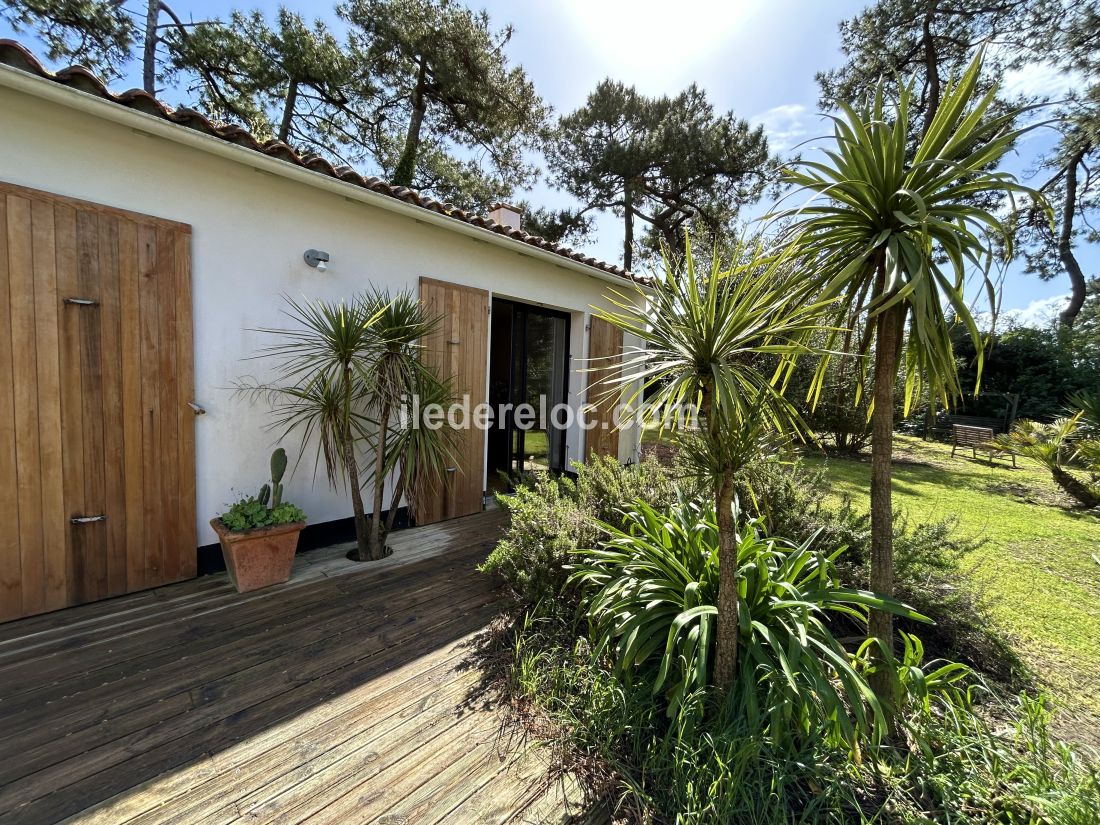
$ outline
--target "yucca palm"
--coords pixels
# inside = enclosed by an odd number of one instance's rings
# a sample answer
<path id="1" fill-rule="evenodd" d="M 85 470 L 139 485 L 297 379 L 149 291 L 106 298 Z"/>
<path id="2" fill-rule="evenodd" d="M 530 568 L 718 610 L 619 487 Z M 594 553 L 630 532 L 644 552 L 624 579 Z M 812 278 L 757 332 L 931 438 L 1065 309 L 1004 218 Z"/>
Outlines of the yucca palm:
<path id="1" fill-rule="evenodd" d="M 439 378 L 430 370 L 423 370 L 416 376 L 417 384 L 413 393 L 419 402 L 415 405 L 410 398 L 400 413 L 402 424 L 389 447 L 390 463 L 398 474 L 391 496 L 391 506 L 387 514 L 384 530 L 387 535 L 392 529 L 400 500 L 404 497 L 408 500 L 411 509 L 415 510 L 418 495 L 430 494 L 439 488 L 447 467 L 455 463 L 454 451 L 457 446 L 457 431 L 448 426 L 427 426 L 424 418 L 425 410 L 435 405 L 445 409 L 454 399 L 454 392 L 450 381 Z M 411 419 L 418 409 L 420 421 Z"/>
<path id="2" fill-rule="evenodd" d="M 360 560 L 376 560 L 386 556 L 385 539 L 382 526 L 385 478 L 397 463 L 399 455 L 391 448 L 392 422 L 405 400 L 433 381 L 435 376 L 421 359 L 419 341 L 432 332 L 439 323 L 439 318 L 429 316 L 417 296 L 407 290 L 393 297 L 382 291 L 368 293 L 364 300 L 370 316 L 367 333 L 372 337 L 375 350 L 365 380 L 367 405 L 377 427 L 374 433 L 373 506 L 366 556 L 360 548 Z M 391 503 L 391 511 L 400 503 L 395 499 Z M 400 446 L 410 447 L 407 441 Z"/>
<path id="3" fill-rule="evenodd" d="M 721 690 L 734 684 L 737 662 L 738 587 L 733 503 L 735 474 L 755 455 L 745 433 L 760 424 L 776 431 L 800 431 L 800 417 L 782 395 L 781 374 L 773 369 L 776 362 L 809 352 L 806 342 L 818 321 L 821 304 L 804 301 L 791 286 L 790 260 L 784 253 L 767 252 L 759 241 L 739 239 L 734 243 L 733 262 L 728 268 L 714 255 L 707 266 L 697 267 L 689 240 L 682 266 L 671 267 L 666 259 L 664 271 L 649 290 L 630 295 L 616 291 L 609 299 L 616 309 L 596 313 L 642 343 L 625 345 L 620 378 L 611 382 L 611 392 L 625 391 L 623 400 L 647 426 L 677 420 L 679 411 L 691 404 L 699 411 L 701 428 L 694 433 L 672 428 L 670 436 L 687 447 L 685 457 L 698 460 L 697 472 L 710 480 L 717 512 L 719 577 L 714 680 Z M 638 404 L 648 389 L 654 392 L 644 405 Z"/>
<path id="4" fill-rule="evenodd" d="M 978 354 L 977 369 L 981 374 L 983 341 L 964 297 L 967 269 L 985 273 L 990 259 L 991 233 L 1011 242 L 998 217 L 973 203 L 977 195 L 1026 193 L 1040 198 L 1005 173 L 990 171 L 1021 133 L 1013 128 L 1015 114 L 987 117 L 997 89 L 976 96 L 982 57 L 979 53 L 960 79 L 948 86 L 938 109 L 912 155 L 907 152 L 907 138 L 915 132 L 910 121 L 912 87 L 902 89 L 894 108 L 888 110 L 881 82 L 867 108 L 842 107 L 843 113 L 833 119 L 835 145 L 825 152 L 828 162 L 802 161 L 785 171 L 787 182 L 816 197 L 809 205 L 780 212 L 777 216 L 790 222 L 791 237 L 803 260 L 809 295 L 832 301 L 837 326 L 849 326 L 852 318 L 868 318 L 860 337 L 860 353 L 874 351 L 872 384 L 872 590 L 893 594 L 891 474 L 894 387 L 901 357 L 904 353 L 906 411 L 925 385 L 931 398 L 947 406 L 962 395 L 949 333 L 951 315 L 966 328 Z M 892 622 L 889 613 L 872 611 L 869 633 L 884 646 L 892 644 Z M 810 394 L 816 402 L 829 356 L 822 358 Z M 861 388 L 868 380 L 865 368 L 860 375 Z M 881 697 L 888 686 L 879 683 Z"/>
<path id="5" fill-rule="evenodd" d="M 315 470 L 323 463 L 330 486 L 350 489 L 359 554 L 368 553 L 369 530 L 362 499 L 357 447 L 369 437 L 373 424 L 366 407 L 367 391 L 373 379 L 369 366 L 378 347 L 371 329 L 382 307 L 360 297 L 347 302 L 297 302 L 287 297 L 285 313 L 296 324 L 289 328 L 264 328 L 258 331 L 277 336 L 280 342 L 262 350 L 256 358 L 274 358 L 276 377 L 268 383 L 247 379 L 238 383 L 239 390 L 264 399 L 273 406 L 273 425 L 281 439 L 297 432 L 302 444 L 298 461 L 312 442 L 315 450 Z"/>

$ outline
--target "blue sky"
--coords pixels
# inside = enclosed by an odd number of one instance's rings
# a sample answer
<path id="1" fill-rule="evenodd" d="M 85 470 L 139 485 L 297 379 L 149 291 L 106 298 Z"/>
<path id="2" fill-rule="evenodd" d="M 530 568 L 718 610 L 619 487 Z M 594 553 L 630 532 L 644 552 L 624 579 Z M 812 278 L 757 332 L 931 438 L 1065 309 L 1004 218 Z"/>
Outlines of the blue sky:
<path id="1" fill-rule="evenodd" d="M 764 125 L 776 149 L 782 150 L 827 131 L 818 114 L 814 72 L 841 64 L 837 23 L 861 10 L 865 0 L 688 0 L 676 4 L 667 0 L 531 0 L 522 3 L 486 0 L 473 6 L 487 9 L 496 25 L 511 23 L 516 31 L 508 49 L 511 58 L 525 67 L 542 96 L 560 113 L 579 107 L 597 82 L 607 76 L 633 85 L 646 94 L 676 93 L 694 81 L 706 89 L 715 106 Z M 1018 271 L 1010 271 L 1004 282 L 1003 309 L 1022 311 L 1025 319 L 1041 319 L 1069 288 L 1064 278 L 1048 283 Z M 591 254 L 614 262 L 621 258 L 621 224 L 609 215 L 598 222 L 598 239 L 587 247 Z M 1032 67 L 1005 78 L 1007 85 L 1059 93 L 1067 81 L 1044 67 Z M 176 0 L 171 4 L 179 14 L 197 19 L 226 13 L 231 4 L 210 0 Z M 1051 138 L 1038 132 L 1004 165 L 1023 177 L 1031 172 L 1031 160 Z M 329 0 L 285 0 L 285 4 L 308 16 L 335 20 Z M 525 196 L 537 204 L 567 206 L 572 199 L 541 184 Z M 1087 273 L 1097 274 L 1100 254 L 1093 248 L 1080 255 Z M 140 85 L 140 69 L 136 69 L 120 86 Z M 261 2 L 247 5 L 273 11 L 278 2 Z M 10 29 L 0 23 L 0 36 L 12 36 Z M 174 95 L 169 91 L 163 96 L 171 103 Z M 26 33 L 18 38 L 31 43 Z"/>

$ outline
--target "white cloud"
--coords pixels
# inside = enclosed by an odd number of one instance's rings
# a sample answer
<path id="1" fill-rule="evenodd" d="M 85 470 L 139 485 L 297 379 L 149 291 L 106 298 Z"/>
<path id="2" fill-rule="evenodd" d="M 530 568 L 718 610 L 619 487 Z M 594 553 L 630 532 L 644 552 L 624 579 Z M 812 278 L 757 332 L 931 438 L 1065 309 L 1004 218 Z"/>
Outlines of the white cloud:
<path id="1" fill-rule="evenodd" d="M 774 107 L 752 117 L 751 122 L 755 125 L 762 125 L 768 137 L 771 149 L 777 151 L 788 150 L 808 139 L 819 135 L 823 131 L 819 127 L 817 114 L 801 104 L 785 104 Z"/>
<path id="2" fill-rule="evenodd" d="M 1017 95 L 1046 97 L 1057 99 L 1065 96 L 1069 91 L 1082 85 L 1083 79 L 1078 73 L 1064 71 L 1053 65 L 1042 63 L 1030 63 L 1006 72 L 1002 80 L 1001 91 L 1010 97 Z"/>
<path id="3" fill-rule="evenodd" d="M 1006 322 L 1022 326 L 1037 327 L 1044 327 L 1049 325 L 1065 307 L 1070 297 L 1069 293 L 1031 301 L 1026 307 L 1007 310 L 1002 312 L 999 324 L 1002 328 Z"/>

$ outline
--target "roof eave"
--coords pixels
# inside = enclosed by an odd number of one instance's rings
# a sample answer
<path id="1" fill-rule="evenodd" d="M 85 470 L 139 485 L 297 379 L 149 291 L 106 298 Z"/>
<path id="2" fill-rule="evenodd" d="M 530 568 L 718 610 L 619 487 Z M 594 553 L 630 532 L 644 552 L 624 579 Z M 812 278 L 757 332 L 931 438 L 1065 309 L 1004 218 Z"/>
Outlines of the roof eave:
<path id="1" fill-rule="evenodd" d="M 228 142 L 219 138 L 110 101 L 69 86 L 36 76 L 17 68 L 0 63 L 0 85 L 66 107 L 247 166 L 381 209 L 408 217 L 425 224 L 432 225 L 586 276 L 622 287 L 631 285 L 631 281 L 587 264 L 498 233 L 362 187 Z M 636 281 L 632 284 L 644 291 L 645 285 Z"/>

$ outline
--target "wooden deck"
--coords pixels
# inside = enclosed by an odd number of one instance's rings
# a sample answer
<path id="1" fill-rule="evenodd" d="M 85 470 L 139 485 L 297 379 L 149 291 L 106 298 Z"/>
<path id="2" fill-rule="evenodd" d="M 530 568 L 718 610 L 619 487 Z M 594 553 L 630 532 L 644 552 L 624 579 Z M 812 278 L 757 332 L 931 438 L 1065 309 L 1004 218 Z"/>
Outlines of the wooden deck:
<path id="1" fill-rule="evenodd" d="M 291 583 L 248 594 L 238 595 L 221 575 L 0 625 L 0 823 L 216 823 L 251 822 L 504 823 L 572 821 L 565 799 L 577 796 L 557 783 L 548 786 L 540 756 L 509 735 L 470 655 L 473 640 L 497 610 L 491 581 L 474 571 L 499 533 L 502 515 L 493 512 L 393 535 L 394 555 L 382 562 L 357 564 L 344 560 L 342 547 L 299 556 Z"/>

